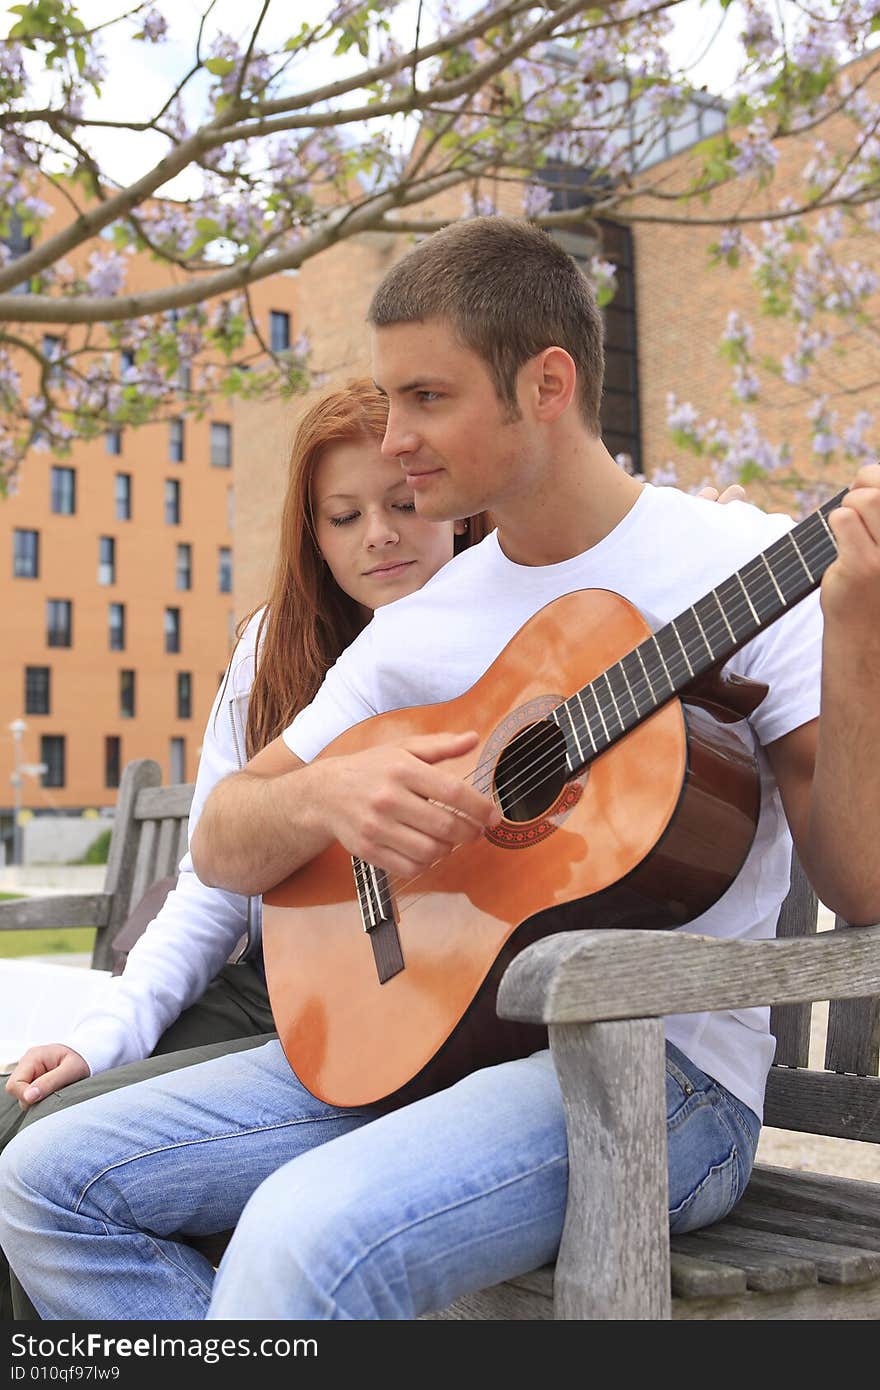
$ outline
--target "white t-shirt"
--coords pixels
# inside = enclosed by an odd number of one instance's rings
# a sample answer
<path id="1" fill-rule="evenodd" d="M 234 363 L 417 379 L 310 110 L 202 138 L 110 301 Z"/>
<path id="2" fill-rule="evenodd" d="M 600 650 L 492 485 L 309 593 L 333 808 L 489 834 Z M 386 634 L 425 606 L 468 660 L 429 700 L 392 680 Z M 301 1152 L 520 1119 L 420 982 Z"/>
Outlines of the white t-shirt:
<path id="1" fill-rule="evenodd" d="M 719 504 L 647 483 L 633 507 L 612 533 L 583 554 L 554 565 L 535 567 L 516 565 L 502 551 L 496 533 L 456 557 L 416 593 L 379 609 L 369 626 L 333 665 L 316 697 L 284 733 L 284 740 L 297 757 L 309 762 L 336 736 L 361 720 L 392 709 L 450 700 L 470 688 L 527 620 L 552 599 L 581 588 L 615 590 L 638 608 L 654 632 L 684 611 L 794 526 L 791 517 L 767 514 L 746 503 Z M 749 720 L 761 746 L 816 718 L 819 712 L 822 619 L 817 593 L 811 594 L 736 653 L 725 668 L 769 685 L 769 692 Z M 762 798 L 756 835 L 745 863 L 733 884 L 714 906 L 681 929 L 726 938 L 772 938 L 790 878 L 791 841 L 780 798 L 766 758 L 759 746 Z M 669 1016 L 666 1035 L 708 1074 L 723 1083 L 761 1117 L 766 1078 L 775 1048 L 767 1008 Z"/>

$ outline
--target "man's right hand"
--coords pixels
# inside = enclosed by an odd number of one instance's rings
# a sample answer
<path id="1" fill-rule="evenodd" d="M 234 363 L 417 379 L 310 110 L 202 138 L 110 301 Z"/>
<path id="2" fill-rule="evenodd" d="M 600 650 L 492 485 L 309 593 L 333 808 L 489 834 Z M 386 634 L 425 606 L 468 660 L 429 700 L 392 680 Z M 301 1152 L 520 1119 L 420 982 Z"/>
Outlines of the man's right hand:
<path id="1" fill-rule="evenodd" d="M 82 1057 L 69 1047 L 61 1044 L 48 1044 L 32 1047 L 21 1057 L 6 1083 L 5 1091 L 17 1097 L 21 1108 L 26 1109 L 58 1090 L 90 1075 L 89 1066 Z"/>
<path id="2" fill-rule="evenodd" d="M 384 745 L 349 756 L 342 754 L 329 757 L 324 764 L 324 812 L 336 838 L 350 853 L 403 879 L 412 878 L 462 844 L 478 839 L 488 825 L 496 823 L 502 815 L 490 797 L 441 766 L 446 760 L 462 756 L 475 748 L 480 740 L 476 733 L 414 735 L 397 746 Z"/>

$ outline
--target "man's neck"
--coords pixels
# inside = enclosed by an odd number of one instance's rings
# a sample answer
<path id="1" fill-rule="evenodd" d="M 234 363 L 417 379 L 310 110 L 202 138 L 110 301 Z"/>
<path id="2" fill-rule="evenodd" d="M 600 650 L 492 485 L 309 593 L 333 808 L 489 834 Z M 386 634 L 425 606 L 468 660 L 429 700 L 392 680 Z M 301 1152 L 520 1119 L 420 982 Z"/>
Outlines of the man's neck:
<path id="1" fill-rule="evenodd" d="M 613 459 L 600 439 L 568 449 L 560 448 L 555 455 L 552 469 L 539 489 L 527 497 L 520 497 L 493 512 L 498 528 L 498 540 L 505 555 L 514 563 L 530 566 L 549 565 L 562 562 L 590 549 L 612 532 L 632 508 L 642 491 L 642 483 L 626 473 Z"/>

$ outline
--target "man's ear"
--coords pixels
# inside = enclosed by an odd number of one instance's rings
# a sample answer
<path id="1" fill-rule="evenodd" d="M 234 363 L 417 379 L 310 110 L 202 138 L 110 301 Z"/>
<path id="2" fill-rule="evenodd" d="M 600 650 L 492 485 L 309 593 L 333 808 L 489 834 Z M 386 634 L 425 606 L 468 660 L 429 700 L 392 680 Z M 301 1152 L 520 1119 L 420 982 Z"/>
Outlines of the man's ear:
<path id="1" fill-rule="evenodd" d="M 551 422 L 559 418 L 568 408 L 574 399 L 577 387 L 577 371 L 574 361 L 568 352 L 556 345 L 545 349 L 530 360 L 524 368 L 536 418 L 546 422 Z"/>

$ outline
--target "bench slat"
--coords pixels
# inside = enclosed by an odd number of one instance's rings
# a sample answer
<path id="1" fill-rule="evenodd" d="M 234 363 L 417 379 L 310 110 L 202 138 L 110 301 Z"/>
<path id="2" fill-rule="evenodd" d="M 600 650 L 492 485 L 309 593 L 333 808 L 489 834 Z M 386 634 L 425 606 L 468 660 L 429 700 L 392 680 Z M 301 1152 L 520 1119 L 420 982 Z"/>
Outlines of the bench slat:
<path id="1" fill-rule="evenodd" d="M 83 926 L 88 927 L 99 927 L 104 925 L 109 917 L 111 899 L 106 893 L 90 894 L 63 894 L 17 899 L 0 904 L 0 931 L 62 928 Z"/>
<path id="2" fill-rule="evenodd" d="M 766 1165 L 755 1165 L 743 1201 L 754 1195 L 781 1209 L 809 1213 L 815 1210 L 823 1212 L 827 1217 L 880 1227 L 880 1188 L 872 1183 L 826 1174 L 805 1172 Z"/>
<path id="3" fill-rule="evenodd" d="M 193 783 L 181 783 L 168 786 L 157 786 L 145 787 L 138 791 L 134 807 L 134 816 L 136 820 L 160 820 L 167 817 L 180 818 L 188 818 L 194 787 Z"/>
<path id="4" fill-rule="evenodd" d="M 818 1283 L 818 1273 L 815 1261 L 757 1249 L 747 1250 L 727 1240 L 721 1228 L 710 1229 L 673 1237 L 673 1249 L 676 1255 L 691 1255 L 699 1259 L 718 1262 L 722 1269 L 733 1269 L 742 1274 L 742 1287 L 764 1292 L 776 1292 L 804 1287 Z M 673 1296 L 701 1296 L 703 1290 L 678 1288 L 673 1279 Z M 730 1293 L 740 1292 L 740 1287 L 731 1287 Z"/>
<path id="5" fill-rule="evenodd" d="M 880 1143 L 880 1080 L 876 1077 L 854 1077 L 822 1072 L 772 1067 L 768 1079 L 764 1114 L 765 1124 L 778 1128 L 848 1139 Z"/>

